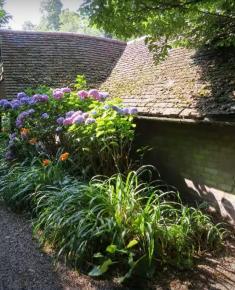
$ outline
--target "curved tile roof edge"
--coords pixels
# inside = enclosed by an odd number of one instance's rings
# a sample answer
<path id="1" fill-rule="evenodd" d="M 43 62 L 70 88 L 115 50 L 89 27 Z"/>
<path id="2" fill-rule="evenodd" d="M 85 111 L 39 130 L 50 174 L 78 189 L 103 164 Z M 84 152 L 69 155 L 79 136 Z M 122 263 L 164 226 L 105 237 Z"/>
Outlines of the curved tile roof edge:
<path id="1" fill-rule="evenodd" d="M 48 32 L 32 31 L 16 30 L 4 29 L 0 29 L 0 34 L 3 33 L 9 34 L 12 33 L 22 34 L 35 35 L 39 34 L 40 35 L 44 35 L 57 36 L 61 35 L 66 36 L 71 36 L 83 38 L 92 39 L 96 39 L 102 41 L 114 43 L 116 43 L 125 44 L 126 46 L 127 42 L 119 40 L 102 37 L 98 36 L 94 36 L 83 34 L 71 32 L 56 32 L 52 31 Z"/>

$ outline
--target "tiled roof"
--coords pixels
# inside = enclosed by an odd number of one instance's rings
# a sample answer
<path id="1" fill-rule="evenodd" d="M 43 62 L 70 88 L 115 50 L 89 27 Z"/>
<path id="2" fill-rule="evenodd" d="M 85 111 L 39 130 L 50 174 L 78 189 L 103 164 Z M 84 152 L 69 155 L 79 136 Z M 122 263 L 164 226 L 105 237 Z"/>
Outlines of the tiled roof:
<path id="1" fill-rule="evenodd" d="M 4 82 L 0 83 L 0 92 L 2 91 L 1 86 L 5 86 L 5 95 L 10 98 L 17 92 L 28 86 L 47 85 L 54 87 L 68 85 L 75 80 L 76 74 L 84 74 L 90 86 L 97 86 L 104 82 L 111 72 L 124 50 L 127 43 L 120 41 L 71 33 L 47 33 L 4 30 L 0 30 L 0 36 L 2 57 L 4 64 Z"/>
<path id="2" fill-rule="evenodd" d="M 121 97 L 128 106 L 137 106 L 141 115 L 145 115 L 174 118 L 189 118 L 193 119 L 223 115 L 230 115 L 235 113 L 235 51 L 230 49 L 222 52 L 208 51 L 198 51 L 182 48 L 172 49 L 165 61 L 158 64 L 154 64 L 152 55 L 144 44 L 144 40 L 140 39 L 129 43 L 126 48 L 111 74 L 102 87 L 113 95 Z"/>

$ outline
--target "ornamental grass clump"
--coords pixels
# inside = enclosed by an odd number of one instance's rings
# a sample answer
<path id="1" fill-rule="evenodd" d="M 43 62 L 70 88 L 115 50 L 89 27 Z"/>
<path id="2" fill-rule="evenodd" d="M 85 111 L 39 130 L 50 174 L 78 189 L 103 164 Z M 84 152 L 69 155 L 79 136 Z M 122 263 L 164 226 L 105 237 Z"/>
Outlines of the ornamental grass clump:
<path id="1" fill-rule="evenodd" d="M 30 162 L 27 160 L 21 163 L 14 163 L 10 165 L 1 157 L 0 180 L 0 198 L 10 207 L 15 210 L 20 211 L 33 211 L 36 205 L 36 200 L 32 198 L 33 194 L 49 185 L 58 185 L 67 178 L 63 178 L 64 173 L 61 165 L 58 160 L 56 164 L 52 164 L 51 160 L 46 159 L 41 163 L 40 159 L 35 158 Z"/>
<path id="2" fill-rule="evenodd" d="M 56 250 L 59 257 L 64 257 L 68 261 L 88 272 L 93 276 L 99 276 L 110 270 L 118 271 L 121 275 L 120 282 L 130 277 L 136 273 L 150 277 L 156 270 L 160 270 L 165 265 L 173 265 L 179 268 L 186 268 L 192 266 L 194 257 L 199 251 L 216 250 L 221 244 L 224 232 L 218 225 L 214 225 L 209 217 L 197 209 L 185 206 L 181 202 L 177 193 L 161 191 L 159 187 L 143 182 L 142 175 L 147 173 L 146 168 L 142 168 L 137 171 L 131 171 L 126 177 L 119 173 L 109 178 L 95 177 L 86 185 L 73 179 L 63 187 L 49 187 L 45 190 L 37 193 L 37 205 L 36 209 L 37 217 L 34 227 L 35 232 L 41 231 L 40 238 L 42 242 L 49 242 Z M 175 201 L 171 201 L 173 193 Z"/>

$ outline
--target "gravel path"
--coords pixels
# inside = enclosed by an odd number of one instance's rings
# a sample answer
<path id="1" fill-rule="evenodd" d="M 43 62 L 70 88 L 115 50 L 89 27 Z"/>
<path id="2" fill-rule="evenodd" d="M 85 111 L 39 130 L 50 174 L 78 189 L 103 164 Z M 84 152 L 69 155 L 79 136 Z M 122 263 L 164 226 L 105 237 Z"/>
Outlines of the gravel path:
<path id="1" fill-rule="evenodd" d="M 40 250 L 37 241 L 32 238 L 32 229 L 29 221 L 22 217 L 8 210 L 0 203 L 0 290 L 59 290 L 86 289 L 90 290 L 99 289 L 120 289 L 117 285 L 103 281 L 95 281 L 86 276 L 77 274 L 79 272 L 72 271 L 61 265 L 55 269 L 53 265 L 52 258 L 48 255 Z"/>
<path id="2" fill-rule="evenodd" d="M 50 255 L 42 252 L 39 247 L 37 241 L 32 238 L 32 229 L 29 221 L 22 217 L 8 210 L 0 202 L 0 290 L 69 290 L 78 289 L 93 290 L 98 289 L 102 290 L 119 289 L 147 289 L 147 284 L 142 285 L 136 281 L 134 288 L 123 288 L 111 282 L 95 280 L 71 270 L 62 265 L 55 268 Z M 166 289 L 171 290 L 202 290 L 206 289 L 210 290 L 230 290 L 235 289 L 235 244 L 234 242 L 227 247 L 227 250 L 221 253 L 221 257 L 213 258 L 209 256 L 199 261 L 196 267 L 192 271 L 173 272 L 172 271 L 163 272 L 156 277 L 156 283 L 151 284 L 151 289 L 164 290 Z"/>

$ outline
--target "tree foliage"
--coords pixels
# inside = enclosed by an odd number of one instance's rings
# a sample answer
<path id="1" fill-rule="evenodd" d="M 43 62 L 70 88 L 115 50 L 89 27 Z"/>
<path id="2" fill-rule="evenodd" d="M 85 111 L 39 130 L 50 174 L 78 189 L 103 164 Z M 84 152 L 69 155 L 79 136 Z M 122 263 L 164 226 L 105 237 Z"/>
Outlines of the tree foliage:
<path id="1" fill-rule="evenodd" d="M 81 10 L 90 17 L 91 21 L 101 28 L 108 32 L 113 33 L 124 40 L 133 37 L 147 36 L 146 39 L 150 49 L 157 54 L 163 56 L 167 54 L 168 48 L 174 46 L 197 47 L 208 45 L 216 47 L 225 46 L 235 46 L 235 0 L 143 0 L 85 0 Z"/>
<path id="2" fill-rule="evenodd" d="M 0 0 L 0 27 L 2 27 L 7 24 L 11 17 L 4 9 L 5 0 L 4 2 L 4 0 Z"/>
<path id="3" fill-rule="evenodd" d="M 62 9 L 63 5 L 61 1 L 62 0 L 44 0 L 41 2 L 41 6 L 40 9 L 43 16 L 41 23 L 43 27 L 44 26 L 47 27 L 48 30 L 59 30 L 60 24 L 60 16 Z"/>
<path id="4" fill-rule="evenodd" d="M 35 25 L 30 21 L 25 21 L 22 26 L 22 29 L 26 31 L 32 31 L 36 30 L 36 25 Z"/>
<path id="5" fill-rule="evenodd" d="M 78 13 L 68 10 L 70 9 L 64 9 L 60 15 L 60 29 L 58 29 L 62 32 L 72 32 L 85 34 L 97 36 L 101 36 L 103 35 L 102 31 L 94 27 L 90 27 L 89 24 L 89 20 L 87 17 L 83 17 Z"/>

